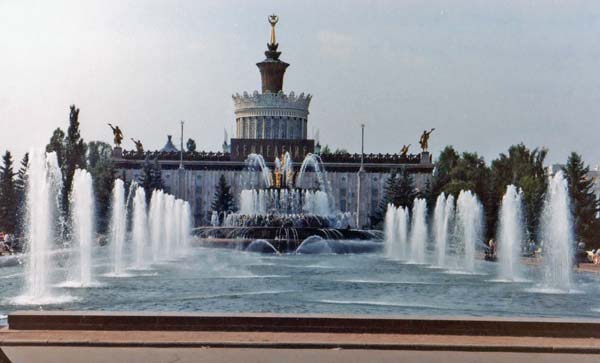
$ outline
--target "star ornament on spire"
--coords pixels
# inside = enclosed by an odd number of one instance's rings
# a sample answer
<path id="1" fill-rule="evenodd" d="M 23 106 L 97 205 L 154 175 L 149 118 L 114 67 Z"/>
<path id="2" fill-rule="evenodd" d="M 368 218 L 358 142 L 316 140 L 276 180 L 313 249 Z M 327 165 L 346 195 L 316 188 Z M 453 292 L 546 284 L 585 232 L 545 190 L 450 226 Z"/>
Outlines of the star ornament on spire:
<path id="1" fill-rule="evenodd" d="M 271 26 L 271 31 L 270 44 L 272 45 L 276 45 L 275 26 L 280 18 L 277 15 L 273 14 L 268 17 L 268 20 Z"/>

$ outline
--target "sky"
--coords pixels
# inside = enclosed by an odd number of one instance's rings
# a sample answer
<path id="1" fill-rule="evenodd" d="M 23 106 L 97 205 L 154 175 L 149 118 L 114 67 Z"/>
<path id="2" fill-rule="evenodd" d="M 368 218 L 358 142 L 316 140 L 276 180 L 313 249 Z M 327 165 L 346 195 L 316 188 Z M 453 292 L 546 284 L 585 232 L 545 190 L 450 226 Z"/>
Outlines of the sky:
<path id="1" fill-rule="evenodd" d="M 155 150 L 163 146 L 169 133 L 179 140 L 179 120 L 185 120 L 185 139 L 194 138 L 200 150 L 220 151 L 224 132 L 234 130 L 232 93 L 260 90 L 260 75 L 255 64 L 263 59 L 270 30 L 266 17 L 273 12 L 280 16 L 276 33 L 282 60 L 291 64 L 286 73 L 284 92 L 312 93 L 309 121 L 309 136 L 318 129 L 321 144 L 360 152 L 360 123 L 366 124 L 365 152 L 395 153 L 405 144 L 412 144 L 411 152 L 417 152 L 419 134 L 425 129 L 436 128 L 430 139 L 430 149 L 435 156 L 447 144 L 461 151 L 476 151 L 489 161 L 512 145 L 523 141 L 528 147 L 548 147 L 548 163 L 564 162 L 571 151 L 579 152 L 592 167 L 600 163 L 600 36 L 600 1 L 557 0 L 472 1 L 364 1 L 186 1 L 118 0 L 54 1 L 0 0 L 0 151 L 11 150 L 19 159 L 28 149 L 44 147 L 56 127 L 67 128 L 70 104 L 79 106 L 82 135 L 86 141 L 97 140 L 112 142 L 112 133 L 106 122 L 119 125 L 125 134 L 124 149 L 134 149 L 130 138 L 141 139 L 146 149 Z"/>

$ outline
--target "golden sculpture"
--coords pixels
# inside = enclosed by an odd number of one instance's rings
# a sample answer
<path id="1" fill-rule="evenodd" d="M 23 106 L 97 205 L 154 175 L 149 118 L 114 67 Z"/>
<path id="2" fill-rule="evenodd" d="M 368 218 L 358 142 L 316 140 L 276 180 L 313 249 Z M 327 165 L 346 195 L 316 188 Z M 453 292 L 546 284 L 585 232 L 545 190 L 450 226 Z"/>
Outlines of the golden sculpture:
<path id="1" fill-rule="evenodd" d="M 403 157 L 407 157 L 409 149 L 411 145 L 411 144 L 407 145 L 403 145 L 403 147 L 401 149 L 400 156 Z"/>
<path id="2" fill-rule="evenodd" d="M 123 134 L 119 127 L 118 126 L 114 127 L 111 123 L 108 123 L 112 130 L 113 131 L 114 141 L 115 146 L 120 147 L 121 143 L 123 139 Z"/>
<path id="3" fill-rule="evenodd" d="M 144 153 L 144 149 L 141 140 L 136 140 L 132 138 L 131 139 L 134 143 L 135 144 L 137 153 L 142 154 Z"/>
<path id="4" fill-rule="evenodd" d="M 436 128 L 433 128 L 429 130 L 431 131 L 424 130 L 422 135 L 421 136 L 419 142 L 423 153 L 428 151 L 428 141 L 431 134 L 435 129 Z"/>
<path id="5" fill-rule="evenodd" d="M 277 15 L 273 14 L 268 17 L 268 20 L 271 26 L 271 33 L 270 40 L 270 44 L 276 44 L 275 26 L 277 23 L 279 19 Z"/>

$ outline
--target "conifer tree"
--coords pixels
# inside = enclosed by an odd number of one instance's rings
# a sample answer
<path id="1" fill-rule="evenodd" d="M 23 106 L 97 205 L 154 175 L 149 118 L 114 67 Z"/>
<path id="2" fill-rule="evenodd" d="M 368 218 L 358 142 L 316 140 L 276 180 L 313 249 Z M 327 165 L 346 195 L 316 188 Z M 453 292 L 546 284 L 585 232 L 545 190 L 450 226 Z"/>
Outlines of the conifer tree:
<path id="1" fill-rule="evenodd" d="M 229 213 L 235 211 L 234 198 L 230 191 L 230 187 L 227 183 L 225 176 L 222 174 L 219 179 L 211 206 L 212 210 L 218 212 L 220 221 L 222 221 L 223 215 L 222 217 L 223 212 Z"/>
<path id="2" fill-rule="evenodd" d="M 12 154 L 7 150 L 2 158 L 2 166 L 0 166 L 0 230 L 11 234 L 15 232 L 17 213 L 17 198 L 15 182 L 14 178 L 16 174 L 14 172 L 13 167 Z"/>
<path id="3" fill-rule="evenodd" d="M 148 202 L 154 187 L 153 189 L 154 179 L 154 167 L 147 156 L 142 166 L 141 175 L 139 180 L 139 184 L 144 190 Z"/>
<path id="4" fill-rule="evenodd" d="M 111 158 L 112 152 L 112 147 L 107 143 L 99 141 L 93 141 L 88 144 L 87 163 L 88 169 L 92 176 L 97 218 L 97 223 L 96 227 L 98 232 L 103 233 L 107 230 L 109 221 L 109 213 L 115 176 L 116 171 Z"/>
<path id="5" fill-rule="evenodd" d="M 152 178 L 151 185 L 152 189 L 158 190 L 162 190 L 164 187 L 162 177 L 162 169 L 160 164 L 158 160 L 158 158 L 156 158 L 152 167 Z"/>
<path id="6" fill-rule="evenodd" d="M 79 110 L 75 105 L 71 105 L 70 108 L 69 125 L 64 143 L 64 150 L 65 154 L 62 166 L 63 176 L 63 208 L 65 215 L 68 210 L 69 206 L 68 198 L 72 188 L 72 185 L 75 169 L 80 168 L 82 169 L 86 167 L 86 145 L 81 137 L 79 127 L 80 124 L 78 120 Z"/>
<path id="7" fill-rule="evenodd" d="M 17 199 L 17 216 L 15 232 L 16 236 L 22 236 L 24 229 L 23 227 L 26 208 L 26 200 L 27 178 L 27 172 L 29 165 L 29 153 L 26 153 L 20 163 L 20 168 L 17 174 L 15 184 Z"/>
<path id="8" fill-rule="evenodd" d="M 566 165 L 564 169 L 568 183 L 572 206 L 572 211 L 574 219 L 574 226 L 576 238 L 587 243 L 598 243 L 596 233 L 598 230 L 599 224 L 596 216 L 599 211 L 599 202 L 593 190 L 593 180 L 587 176 L 590 167 L 585 166 L 579 154 L 573 152 L 569 157 Z"/>

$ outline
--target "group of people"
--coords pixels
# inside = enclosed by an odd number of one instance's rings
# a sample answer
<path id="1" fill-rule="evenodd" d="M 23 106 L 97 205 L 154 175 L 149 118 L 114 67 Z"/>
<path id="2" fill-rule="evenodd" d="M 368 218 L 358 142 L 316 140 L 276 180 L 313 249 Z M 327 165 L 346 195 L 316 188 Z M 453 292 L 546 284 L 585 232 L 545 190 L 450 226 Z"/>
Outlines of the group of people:
<path id="1" fill-rule="evenodd" d="M 16 242 L 15 235 L 11 234 L 0 232 L 0 256 L 13 254 L 14 252 Z"/>

